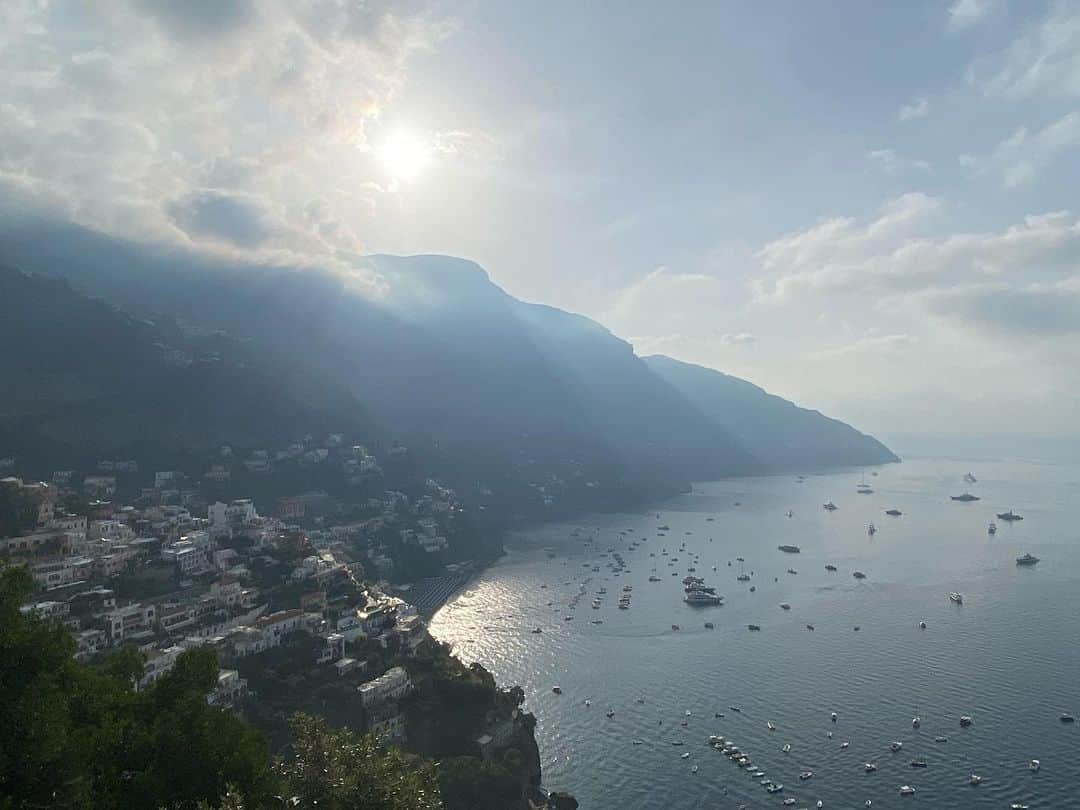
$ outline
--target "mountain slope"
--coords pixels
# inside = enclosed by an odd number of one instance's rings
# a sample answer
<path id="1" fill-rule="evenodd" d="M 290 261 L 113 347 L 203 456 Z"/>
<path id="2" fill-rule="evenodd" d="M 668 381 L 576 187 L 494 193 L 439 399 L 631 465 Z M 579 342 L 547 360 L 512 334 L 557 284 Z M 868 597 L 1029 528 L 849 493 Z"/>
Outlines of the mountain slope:
<path id="1" fill-rule="evenodd" d="M 644 357 L 645 363 L 704 412 L 728 430 L 773 472 L 855 465 L 862 465 L 895 462 L 900 460 L 880 442 L 840 421 L 827 417 L 816 411 L 801 408 L 750 383 L 708 368 L 678 361 L 662 355 Z"/>

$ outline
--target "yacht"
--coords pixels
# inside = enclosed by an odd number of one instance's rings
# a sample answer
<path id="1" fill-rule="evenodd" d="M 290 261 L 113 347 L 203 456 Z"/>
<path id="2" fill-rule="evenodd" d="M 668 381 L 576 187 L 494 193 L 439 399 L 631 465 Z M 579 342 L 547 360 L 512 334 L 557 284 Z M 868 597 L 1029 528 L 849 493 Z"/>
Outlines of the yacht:
<path id="1" fill-rule="evenodd" d="M 958 496 L 950 496 L 952 501 L 961 502 L 970 502 L 979 501 L 980 498 L 967 492 L 966 492 Z"/>
<path id="2" fill-rule="evenodd" d="M 723 597 L 703 590 L 696 590 L 685 593 L 684 602 L 690 605 L 700 606 L 721 604 Z"/>
<path id="3" fill-rule="evenodd" d="M 1025 519 L 1020 515 L 1015 513 L 1010 509 L 1009 511 L 997 514 L 996 517 L 1007 522 L 1019 521 Z"/>
<path id="4" fill-rule="evenodd" d="M 969 784 L 973 786 L 979 785 L 982 781 L 982 776 L 975 774 L 971 774 L 969 778 Z"/>
<path id="5" fill-rule="evenodd" d="M 990 522 L 987 531 L 989 535 L 994 535 L 997 531 L 997 527 L 994 522 Z"/>
<path id="6" fill-rule="evenodd" d="M 812 771 L 805 771 L 799 774 L 799 779 L 805 781 L 811 779 L 814 775 Z"/>
<path id="7" fill-rule="evenodd" d="M 899 792 L 901 796 L 913 795 L 916 793 L 915 788 L 909 785 L 904 785 L 899 788 Z"/>
<path id="8" fill-rule="evenodd" d="M 823 508 L 827 511 L 834 511 L 839 508 L 832 502 L 830 501 L 824 504 L 823 503 Z"/>
<path id="9" fill-rule="evenodd" d="M 1034 565 L 1039 562 L 1039 558 L 1034 556 L 1029 553 L 1025 553 L 1024 555 L 1016 559 L 1016 564 L 1022 566 L 1029 566 Z"/>
<path id="10" fill-rule="evenodd" d="M 781 551 L 787 553 L 800 553 L 801 550 L 800 547 L 793 545 L 781 545 L 777 547 Z"/>
<path id="11" fill-rule="evenodd" d="M 877 770 L 877 764 L 870 762 L 864 763 L 864 770 L 868 773 L 873 772 Z"/>
<path id="12" fill-rule="evenodd" d="M 959 592 L 953 592 L 949 594 L 949 599 L 954 603 L 960 605 L 964 602 L 962 596 Z"/>

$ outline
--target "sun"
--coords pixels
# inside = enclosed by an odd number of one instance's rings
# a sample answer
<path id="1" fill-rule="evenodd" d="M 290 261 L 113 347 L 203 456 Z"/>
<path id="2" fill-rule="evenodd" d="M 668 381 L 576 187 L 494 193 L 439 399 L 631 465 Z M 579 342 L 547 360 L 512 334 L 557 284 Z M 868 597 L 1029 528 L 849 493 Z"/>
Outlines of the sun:
<path id="1" fill-rule="evenodd" d="M 430 144 L 413 134 L 405 132 L 399 132 L 389 135 L 376 150 L 376 156 L 390 174 L 400 181 L 412 181 L 421 174 L 432 160 L 432 150 Z"/>

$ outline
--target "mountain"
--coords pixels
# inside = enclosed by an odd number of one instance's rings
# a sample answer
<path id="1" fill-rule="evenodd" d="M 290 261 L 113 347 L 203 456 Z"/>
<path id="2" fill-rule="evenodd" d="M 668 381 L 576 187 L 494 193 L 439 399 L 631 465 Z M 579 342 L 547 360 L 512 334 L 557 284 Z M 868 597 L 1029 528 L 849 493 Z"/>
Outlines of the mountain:
<path id="1" fill-rule="evenodd" d="M 746 381 L 708 368 L 678 361 L 662 355 L 643 357 L 647 366 L 728 431 L 747 448 L 771 471 L 777 472 L 841 466 L 898 462 L 899 458 L 879 441 L 817 411 L 801 408 Z"/>
<path id="2" fill-rule="evenodd" d="M 281 413 L 261 413 L 253 425 L 242 424 L 228 412 L 178 410 L 180 402 L 203 398 L 193 376 L 209 369 L 187 370 L 172 380 L 173 402 L 154 396 L 155 386 L 137 396 L 138 420 L 115 420 L 180 439 L 189 431 L 203 442 L 238 429 L 249 443 L 272 429 L 291 430 L 306 419 L 339 431 L 358 424 L 373 438 L 419 447 L 432 470 L 458 486 L 514 492 L 523 503 L 542 491 L 584 506 L 617 507 L 684 489 L 690 481 L 785 468 L 871 463 L 893 458 L 879 444 L 819 415 L 793 408 L 762 428 L 737 385 L 728 404 L 713 399 L 710 388 L 675 384 L 667 367 L 635 356 L 631 346 L 592 320 L 553 308 L 522 302 L 503 291 L 473 262 L 442 256 L 347 256 L 335 269 L 242 261 L 188 250 L 139 245 L 68 225 L 12 223 L 0 226 L 0 261 L 42 275 L 67 279 L 66 295 L 99 296 L 108 301 L 117 348 L 132 342 L 142 353 L 127 366 L 163 388 L 169 379 L 149 346 L 187 341 L 183 350 L 198 357 L 196 342 L 212 336 L 220 345 L 219 358 L 234 373 L 218 376 L 217 385 L 245 383 L 244 404 L 264 396 Z M 108 394 L 133 390 L 131 378 L 120 375 L 118 384 L 95 391 L 82 424 L 88 428 L 110 413 Z M 34 323 L 21 322 L 22 335 L 10 334 L 14 346 L 35 339 Z M 835 444 L 799 432 L 820 433 L 822 424 L 837 425 Z M 40 422 L 55 434 L 64 422 L 54 416 Z M 40 327 L 46 330 L 52 316 L 41 309 Z M 83 369 L 81 380 L 109 378 Z M 769 435 L 783 424 L 785 440 Z M 82 360 L 91 369 L 102 353 Z M 782 453 L 785 442 L 800 451 Z"/>
<path id="3" fill-rule="evenodd" d="M 57 465 L 92 452 L 143 452 L 158 458 L 211 451 L 225 442 L 253 446 L 331 426 L 366 430 L 366 418 L 360 404 L 332 386 L 316 384 L 292 370 L 253 358 L 247 348 L 221 334 L 184 334 L 174 322 L 139 320 L 104 302 L 79 293 L 66 280 L 42 278 L 0 266 L 0 379 L 0 440 L 7 449 L 39 455 L 46 453 Z"/>

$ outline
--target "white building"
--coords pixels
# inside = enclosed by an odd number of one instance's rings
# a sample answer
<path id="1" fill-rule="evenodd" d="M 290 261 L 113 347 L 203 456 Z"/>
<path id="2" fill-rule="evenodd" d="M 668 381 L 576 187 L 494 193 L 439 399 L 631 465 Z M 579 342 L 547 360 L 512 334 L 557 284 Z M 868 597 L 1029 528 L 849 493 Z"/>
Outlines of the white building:
<path id="1" fill-rule="evenodd" d="M 247 693 L 247 683 L 245 679 L 241 678 L 237 670 L 223 669 L 219 670 L 216 688 L 207 695 L 207 704 L 218 706 L 232 706 Z"/>
<path id="2" fill-rule="evenodd" d="M 393 667 L 381 676 L 358 687 L 362 704 L 365 708 L 382 703 L 398 700 L 409 692 L 412 686 L 411 680 L 406 670 L 402 667 Z"/>
<path id="3" fill-rule="evenodd" d="M 151 650 L 147 655 L 147 659 L 144 665 L 144 674 L 136 683 L 136 691 L 142 691 L 169 672 L 175 666 L 177 658 L 185 649 L 174 645 L 162 650 Z"/>

